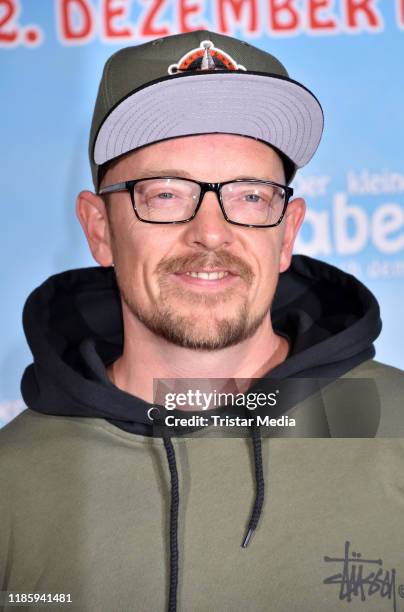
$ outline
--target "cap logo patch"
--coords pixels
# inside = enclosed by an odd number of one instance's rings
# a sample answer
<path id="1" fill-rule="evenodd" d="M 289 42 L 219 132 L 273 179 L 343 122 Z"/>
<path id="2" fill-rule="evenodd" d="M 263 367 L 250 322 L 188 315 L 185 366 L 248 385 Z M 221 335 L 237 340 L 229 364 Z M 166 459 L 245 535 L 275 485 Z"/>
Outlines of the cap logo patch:
<path id="1" fill-rule="evenodd" d="M 200 47 L 193 49 L 188 52 L 175 64 L 171 64 L 168 68 L 168 74 L 175 74 L 179 72 L 192 71 L 217 70 L 227 70 L 231 71 L 240 70 L 246 70 L 245 67 L 239 64 L 229 55 L 220 49 L 215 48 L 212 41 L 207 40 L 200 42 Z"/>

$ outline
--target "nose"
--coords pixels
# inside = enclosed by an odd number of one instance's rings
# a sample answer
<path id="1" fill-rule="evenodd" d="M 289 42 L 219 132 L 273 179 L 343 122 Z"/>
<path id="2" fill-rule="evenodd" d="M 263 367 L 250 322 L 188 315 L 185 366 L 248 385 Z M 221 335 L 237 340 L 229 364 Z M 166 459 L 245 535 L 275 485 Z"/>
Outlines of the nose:
<path id="1" fill-rule="evenodd" d="M 185 232 L 184 236 L 186 241 L 189 246 L 197 246 L 202 247 L 207 250 L 216 250 L 230 245 L 234 240 L 234 230 L 231 224 L 226 221 L 219 203 L 218 196 L 212 191 L 207 191 L 204 196 L 198 211 L 194 219 L 185 225 Z"/>

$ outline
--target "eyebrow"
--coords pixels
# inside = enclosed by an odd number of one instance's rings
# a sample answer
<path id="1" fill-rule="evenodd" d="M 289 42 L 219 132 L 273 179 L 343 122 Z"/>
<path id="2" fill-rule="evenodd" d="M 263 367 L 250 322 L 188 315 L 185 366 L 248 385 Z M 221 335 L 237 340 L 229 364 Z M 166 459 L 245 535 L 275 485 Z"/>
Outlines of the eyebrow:
<path id="1" fill-rule="evenodd" d="M 150 170 L 142 174 L 140 178 L 161 177 L 167 176 L 171 177 L 186 178 L 192 180 L 199 181 L 195 177 L 188 173 L 187 171 L 173 168 L 168 169 L 162 169 Z M 273 180 L 266 177 L 264 178 L 248 175 L 240 175 L 231 178 L 230 180 L 240 180 L 244 179 L 263 180 Z"/>
<path id="2" fill-rule="evenodd" d="M 145 171 L 147 172 L 141 173 L 143 178 L 155 177 L 162 176 L 175 176 L 193 179 L 193 178 L 189 173 L 184 170 L 177 169 L 173 168 L 169 169 L 164 169 L 158 168 L 160 169 Z"/>

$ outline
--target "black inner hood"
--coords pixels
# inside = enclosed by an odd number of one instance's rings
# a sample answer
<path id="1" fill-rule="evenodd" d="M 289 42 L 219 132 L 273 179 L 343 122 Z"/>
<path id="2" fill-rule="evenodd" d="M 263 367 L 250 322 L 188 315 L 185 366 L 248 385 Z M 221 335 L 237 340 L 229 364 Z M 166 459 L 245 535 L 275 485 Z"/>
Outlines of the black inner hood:
<path id="1" fill-rule="evenodd" d="M 137 423 L 137 432 L 150 435 L 150 420 L 147 415 L 150 404 L 119 389 L 110 382 L 106 374 L 105 365 L 115 360 L 122 352 L 123 338 L 122 315 L 119 293 L 113 268 L 92 267 L 67 271 L 51 277 L 31 293 L 25 305 L 23 316 L 24 329 L 35 361 L 24 372 L 21 387 L 24 400 L 30 408 L 48 414 L 104 418 L 119 423 Z M 272 320 L 275 331 L 289 338 L 291 349 L 288 359 L 262 378 L 314 377 L 337 378 L 374 355 L 373 342 L 380 333 L 381 327 L 378 303 L 370 291 L 354 277 L 326 263 L 301 255 L 294 255 L 289 270 L 281 274 L 272 309 Z"/>

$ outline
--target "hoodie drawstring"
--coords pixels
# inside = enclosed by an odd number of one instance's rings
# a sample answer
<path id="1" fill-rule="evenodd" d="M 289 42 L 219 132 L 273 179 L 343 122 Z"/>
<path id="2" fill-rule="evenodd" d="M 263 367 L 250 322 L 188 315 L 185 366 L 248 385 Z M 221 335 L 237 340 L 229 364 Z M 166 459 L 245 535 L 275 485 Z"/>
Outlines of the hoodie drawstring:
<path id="1" fill-rule="evenodd" d="M 168 612 L 176 612 L 177 608 L 178 563 L 178 524 L 179 502 L 179 488 L 178 473 L 174 448 L 169 432 L 163 423 L 162 430 L 162 435 L 168 464 L 170 473 L 171 487 L 170 516 L 170 580 L 169 591 Z"/>
<path id="2" fill-rule="evenodd" d="M 255 475 L 256 491 L 255 500 L 249 523 L 247 529 L 245 537 L 242 543 L 242 548 L 246 548 L 250 541 L 253 532 L 257 527 L 261 514 L 264 501 L 265 491 L 265 484 L 263 472 L 262 455 L 262 447 L 260 431 L 259 427 L 254 422 L 250 428 L 254 452 Z"/>
<path id="3" fill-rule="evenodd" d="M 178 524 L 179 502 L 179 482 L 175 451 L 172 442 L 170 432 L 165 426 L 164 419 L 160 416 L 155 415 L 154 419 L 157 425 L 161 426 L 161 433 L 163 440 L 170 473 L 171 487 L 170 516 L 170 572 L 168 608 L 168 612 L 176 612 L 177 608 L 177 594 L 179 562 L 178 545 Z M 245 536 L 241 546 L 245 548 L 248 546 L 253 532 L 257 527 L 262 511 L 264 501 L 265 487 L 262 460 L 262 446 L 259 426 L 253 424 L 250 429 L 254 452 L 255 476 L 256 491 L 255 496 L 255 501 Z"/>

